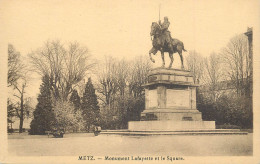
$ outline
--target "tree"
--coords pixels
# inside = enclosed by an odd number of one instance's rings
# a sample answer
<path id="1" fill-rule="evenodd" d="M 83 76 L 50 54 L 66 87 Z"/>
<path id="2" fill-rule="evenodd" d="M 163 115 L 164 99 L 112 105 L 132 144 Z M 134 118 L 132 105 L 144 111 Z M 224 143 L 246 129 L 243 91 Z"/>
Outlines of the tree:
<path id="1" fill-rule="evenodd" d="M 114 77 L 116 82 L 116 85 L 118 89 L 120 96 L 124 96 L 125 94 L 125 93 L 127 82 L 129 75 L 129 63 L 123 59 L 122 60 L 116 63 L 115 64 L 115 73 Z"/>
<path id="2" fill-rule="evenodd" d="M 10 102 L 8 99 L 8 108 L 7 108 L 9 116 L 15 116 L 11 114 L 13 109 L 15 109 L 16 113 L 15 117 L 16 116 L 20 119 L 19 132 L 22 133 L 23 129 L 24 113 L 29 106 L 25 104 L 25 95 L 24 97 L 27 80 L 26 80 L 25 74 L 26 76 L 26 70 L 24 65 L 21 60 L 21 57 L 20 52 L 16 51 L 16 50 L 13 45 L 9 44 L 8 47 L 8 87 L 13 87 L 13 90 L 17 92 L 13 95 L 19 100 L 14 104 L 10 104 Z M 12 120 L 8 120 L 9 122 Z"/>
<path id="3" fill-rule="evenodd" d="M 13 107 L 15 108 L 16 114 L 15 116 L 19 118 L 20 122 L 19 127 L 19 133 L 22 133 L 23 131 L 23 123 L 26 115 L 29 115 L 31 110 L 30 102 L 30 98 L 26 96 L 25 87 L 26 89 L 28 80 L 26 79 L 26 73 L 23 74 L 25 74 L 22 78 L 17 80 L 15 84 L 14 82 L 12 85 L 13 89 L 13 95 L 11 95 L 15 98 L 13 102 Z M 18 101 L 17 99 L 18 97 Z"/>
<path id="4" fill-rule="evenodd" d="M 83 117 L 86 122 L 86 127 L 87 131 L 90 131 L 90 126 L 98 123 L 99 115 L 100 110 L 98 105 L 97 96 L 95 93 L 95 90 L 90 77 L 89 79 L 88 77 L 88 81 L 85 88 L 85 92 L 83 94 L 82 100 L 82 104 L 81 108 L 83 113 Z"/>
<path id="5" fill-rule="evenodd" d="M 80 124 L 79 123 L 77 127 L 77 125 L 75 126 L 74 127 L 73 131 L 76 132 L 79 130 L 80 130 L 81 126 L 82 125 L 84 124 L 83 121 L 81 106 L 81 102 L 80 97 L 78 94 L 77 90 L 74 89 L 72 92 L 70 99 L 70 101 L 74 106 L 74 114 L 76 118 Z"/>
<path id="6" fill-rule="evenodd" d="M 34 112 L 33 113 L 34 117 L 31 123 L 30 128 L 30 134 L 36 134 L 40 135 L 45 134 L 45 131 L 50 131 L 55 122 L 55 118 L 53 110 L 53 105 L 51 91 L 51 85 L 50 78 L 46 74 L 42 79 L 42 83 L 40 87 L 40 93 L 37 99 L 38 101 L 38 103 Z"/>
<path id="7" fill-rule="evenodd" d="M 205 89 L 200 89 L 197 95 L 198 108 L 202 113 L 203 119 L 208 120 L 215 120 L 217 125 L 224 125 L 223 127 L 249 128 L 253 127 L 252 99 L 252 97 L 248 96 L 247 92 L 250 80 L 249 74 L 250 75 L 247 39 L 244 35 L 239 35 L 234 37 L 233 37 L 227 45 L 222 51 L 220 55 L 212 54 L 210 56 L 205 63 L 205 74 L 204 78 L 209 87 L 208 86 L 205 93 Z M 213 95 L 214 101 L 212 101 L 212 97 L 206 96 L 206 91 Z"/>
<path id="8" fill-rule="evenodd" d="M 102 70 L 102 74 L 98 74 L 98 91 L 100 94 L 101 101 L 104 103 L 101 109 L 101 114 L 102 128 L 114 129 L 123 128 L 127 128 L 127 122 L 131 120 L 140 120 L 140 114 L 144 109 L 145 98 L 144 97 L 144 89 L 142 85 L 146 83 L 148 79 L 148 73 L 151 67 L 149 60 L 149 58 L 145 58 L 141 56 L 131 61 L 120 60 L 116 60 L 111 58 L 106 58 L 105 64 L 103 66 L 100 70 Z"/>
<path id="9" fill-rule="evenodd" d="M 12 130 L 12 125 L 14 123 L 12 118 L 15 116 L 15 111 L 16 113 L 14 105 L 8 97 L 7 104 L 7 122 L 11 124 L 10 128 L 9 126 L 8 129 L 9 131 L 9 129 Z"/>
<path id="10" fill-rule="evenodd" d="M 210 100 L 207 96 L 206 97 L 204 93 L 203 95 L 200 89 L 198 90 L 197 91 L 196 96 L 197 104 L 197 108 L 202 114 L 202 119 L 206 121 L 218 121 L 219 119 L 217 111 L 217 109 L 216 105 L 217 105 L 216 101 L 212 101 L 211 97 Z"/>
<path id="11" fill-rule="evenodd" d="M 83 125 L 82 112 L 79 110 L 75 111 L 74 108 L 73 104 L 68 101 L 64 101 L 60 99 L 58 100 L 57 100 L 53 109 L 55 118 L 55 122 L 53 126 L 54 129 L 63 129 L 66 131 L 70 130 L 81 129 Z"/>
<path id="12" fill-rule="evenodd" d="M 249 85 L 246 83 L 250 81 L 246 79 L 249 78 L 250 73 L 249 62 L 248 39 L 242 34 L 243 35 L 238 35 L 232 38 L 231 39 L 227 45 L 222 51 L 222 55 L 225 65 L 226 71 L 225 69 L 227 79 L 232 80 L 236 89 L 237 95 L 240 95 L 245 93 L 245 92 L 244 88 L 248 88 L 245 86 Z"/>
<path id="13" fill-rule="evenodd" d="M 244 96 L 238 97 L 235 95 L 232 96 L 228 95 L 223 95 L 218 99 L 217 103 L 217 107 L 216 109 L 218 113 L 218 119 L 216 123 L 219 124 L 225 124 L 234 125 L 238 126 L 242 128 L 252 128 L 253 126 L 253 115 L 251 111 L 246 109 L 250 108 L 248 105 L 248 98 Z"/>
<path id="14" fill-rule="evenodd" d="M 210 92 L 212 96 L 214 102 L 216 99 L 217 93 L 216 89 L 217 89 L 218 82 L 220 81 L 222 77 L 221 64 L 220 56 L 219 56 L 215 53 L 211 53 L 209 58 L 206 58 L 205 61 L 205 73 L 204 80 L 205 78 L 207 82 L 206 83 L 209 87 Z"/>
<path id="15" fill-rule="evenodd" d="M 70 99 L 70 102 L 72 102 L 74 106 L 75 111 L 79 110 L 81 105 L 80 99 L 80 95 L 79 97 L 77 90 L 74 89 L 72 92 Z"/>
<path id="16" fill-rule="evenodd" d="M 8 86 L 10 86 L 15 85 L 20 78 L 23 77 L 23 72 L 24 66 L 21 61 L 20 52 L 16 51 L 16 50 L 13 45 L 9 44 L 8 47 Z"/>
<path id="17" fill-rule="evenodd" d="M 98 86 L 97 91 L 102 95 L 98 97 L 103 103 L 106 107 L 106 105 L 110 108 L 111 105 L 114 100 L 114 96 L 113 95 L 118 91 L 118 87 L 115 75 L 116 75 L 116 64 L 115 59 L 114 59 L 111 57 L 106 57 L 105 59 L 105 63 L 102 63 L 97 73 L 98 77 Z"/>
<path id="18" fill-rule="evenodd" d="M 13 95 L 16 96 L 18 98 L 19 98 L 20 103 L 19 101 L 18 106 L 19 107 L 15 107 L 16 111 L 16 113 L 19 119 L 20 119 L 19 132 L 20 133 L 24 132 L 23 131 L 23 127 L 24 115 L 24 110 L 25 112 L 24 107 L 25 107 L 24 104 L 25 106 L 24 101 L 24 96 L 25 92 L 26 82 L 24 82 L 21 87 L 20 89 L 17 85 L 14 86 L 17 91 L 18 91 L 18 95 Z"/>
<path id="19" fill-rule="evenodd" d="M 144 93 L 144 88 L 145 87 L 141 86 L 148 82 L 148 74 L 151 68 L 151 64 L 150 59 L 147 58 L 142 56 L 139 56 L 130 63 L 133 63 L 131 68 L 130 66 L 130 72 L 131 72 L 129 76 L 129 93 L 133 95 L 135 98 L 143 95 Z"/>
<path id="20" fill-rule="evenodd" d="M 107 57 L 106 55 L 105 60 L 105 61 L 100 63 L 98 68 L 97 75 L 97 80 L 98 82 L 97 87 L 98 97 L 101 102 L 102 107 L 100 113 L 101 111 L 101 120 L 102 128 L 109 128 L 115 125 L 116 114 L 115 114 L 117 110 L 115 107 L 116 99 L 116 95 L 119 90 L 118 84 L 116 76 L 118 74 L 117 71 L 117 60 L 109 56 Z M 121 88 L 121 92 L 123 89 L 125 88 Z"/>
<path id="21" fill-rule="evenodd" d="M 252 98 L 250 94 L 250 87 L 251 83 L 250 76 L 250 66 L 248 41 L 245 35 L 241 34 L 231 38 L 229 42 L 226 47 L 222 51 L 222 55 L 223 61 L 225 65 L 226 78 L 231 81 L 236 91 L 236 96 L 234 96 L 232 100 L 228 101 L 229 105 L 229 112 L 233 122 L 243 127 L 248 127 L 252 128 L 253 117 L 252 106 Z"/>
<path id="22" fill-rule="evenodd" d="M 126 126 L 128 121 L 139 121 L 140 119 L 141 112 L 145 109 L 145 94 L 143 85 L 147 83 L 148 81 L 148 74 L 151 68 L 151 64 L 150 59 L 142 56 L 140 56 L 136 58 L 130 63 L 134 63 L 130 69 L 130 77 L 128 81 L 129 85 L 129 95 L 126 99 L 127 101 L 125 107 L 126 111 L 127 111 L 124 119 Z"/>
<path id="23" fill-rule="evenodd" d="M 204 70 L 204 60 L 202 56 L 198 53 L 195 51 L 190 51 L 188 56 L 186 58 L 187 63 L 188 67 L 188 71 L 189 70 L 193 73 L 193 77 L 194 83 L 200 82 L 203 76 Z"/>
<path id="24" fill-rule="evenodd" d="M 53 92 L 55 99 L 61 99 L 65 101 L 73 90 L 73 86 L 74 86 L 82 80 L 83 80 L 87 73 L 93 65 L 90 61 L 90 57 L 87 48 L 80 46 L 77 42 L 69 44 L 67 49 L 60 41 L 48 41 L 43 47 L 29 54 L 34 70 L 43 76 L 47 74 L 50 79 L 51 89 Z"/>

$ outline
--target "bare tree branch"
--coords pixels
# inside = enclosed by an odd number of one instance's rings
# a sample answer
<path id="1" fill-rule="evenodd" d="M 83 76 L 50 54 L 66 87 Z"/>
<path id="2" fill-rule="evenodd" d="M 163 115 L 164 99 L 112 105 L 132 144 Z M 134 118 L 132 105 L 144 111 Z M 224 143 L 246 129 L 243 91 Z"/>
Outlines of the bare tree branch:
<path id="1" fill-rule="evenodd" d="M 226 76 L 234 82 L 236 90 L 238 95 L 241 94 L 245 84 L 245 78 L 247 78 L 250 72 L 249 67 L 248 59 L 249 57 L 247 39 L 244 35 L 239 35 L 234 37 L 233 37 L 228 44 L 222 51 L 223 63 L 224 61 L 226 68 L 227 66 L 226 72 Z"/>
<path id="2" fill-rule="evenodd" d="M 68 49 L 59 41 L 47 41 L 43 47 L 29 54 L 30 59 L 34 69 L 41 75 L 49 75 L 52 86 L 52 90 L 56 99 L 59 98 L 66 100 L 71 92 L 74 85 L 75 85 L 85 78 L 88 72 L 90 71 L 94 64 L 90 59 L 90 56 L 88 52 L 87 48 L 81 46 L 76 42 L 69 44 Z"/>

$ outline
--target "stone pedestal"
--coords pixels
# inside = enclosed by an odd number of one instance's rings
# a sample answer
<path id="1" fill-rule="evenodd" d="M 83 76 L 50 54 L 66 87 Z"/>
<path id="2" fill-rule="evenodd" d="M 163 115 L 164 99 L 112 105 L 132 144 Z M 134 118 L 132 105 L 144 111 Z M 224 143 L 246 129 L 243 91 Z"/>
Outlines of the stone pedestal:
<path id="1" fill-rule="evenodd" d="M 145 110 L 141 114 L 142 120 L 165 120 L 186 121 L 184 120 L 193 121 L 202 121 L 201 113 L 196 109 L 196 87 L 199 85 L 194 84 L 192 75 L 189 71 L 174 69 L 158 68 L 151 71 L 148 76 L 148 82 L 145 86 Z"/>
<path id="2" fill-rule="evenodd" d="M 198 129 L 210 129 L 215 128 L 215 121 L 202 121 L 202 117 L 201 113 L 196 108 L 196 87 L 199 86 L 193 82 L 193 76 L 190 71 L 175 69 L 159 68 L 151 70 L 148 76 L 148 83 L 144 85 L 145 89 L 145 110 L 141 114 L 141 122 L 129 122 L 129 130 L 134 130 L 135 128 L 141 130 L 154 130 L 152 129 L 161 130 L 165 130 Z"/>

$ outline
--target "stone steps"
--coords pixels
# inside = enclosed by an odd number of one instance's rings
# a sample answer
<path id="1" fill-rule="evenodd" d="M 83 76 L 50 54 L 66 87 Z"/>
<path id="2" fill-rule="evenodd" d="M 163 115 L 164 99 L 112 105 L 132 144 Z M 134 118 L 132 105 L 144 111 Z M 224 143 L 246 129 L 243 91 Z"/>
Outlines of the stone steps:
<path id="1" fill-rule="evenodd" d="M 174 130 L 176 131 L 168 130 L 151 130 L 147 131 L 143 130 L 145 131 L 134 130 L 134 131 L 126 129 L 121 129 L 119 130 L 102 130 L 102 132 L 206 132 L 204 131 L 208 132 L 212 131 L 221 132 L 238 132 L 241 130 L 239 129 L 202 129 L 200 130 L 201 129 L 196 130 L 192 129 L 194 130 Z"/>
<path id="2" fill-rule="evenodd" d="M 211 130 L 191 130 L 173 131 L 138 131 L 120 130 L 102 130 L 100 134 L 105 134 L 124 135 L 138 135 L 142 136 L 157 135 L 246 135 L 249 133 L 247 132 L 242 132 L 238 129 L 213 129 L 215 130 L 209 129 Z"/>

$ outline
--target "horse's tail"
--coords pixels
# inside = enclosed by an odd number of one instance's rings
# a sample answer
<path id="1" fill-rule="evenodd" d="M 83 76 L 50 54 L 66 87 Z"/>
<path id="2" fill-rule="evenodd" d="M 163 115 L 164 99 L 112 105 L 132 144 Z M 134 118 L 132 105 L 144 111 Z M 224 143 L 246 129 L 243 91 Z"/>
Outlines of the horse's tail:
<path id="1" fill-rule="evenodd" d="M 185 50 L 184 45 L 182 42 L 182 47 L 183 51 L 187 52 L 186 51 L 188 50 Z"/>

